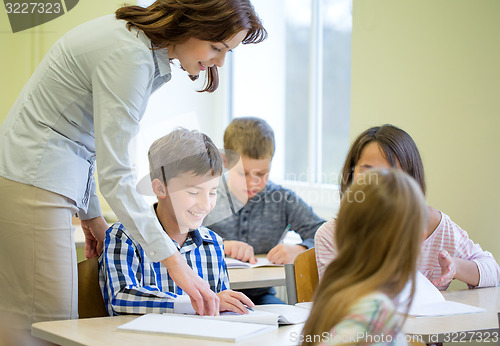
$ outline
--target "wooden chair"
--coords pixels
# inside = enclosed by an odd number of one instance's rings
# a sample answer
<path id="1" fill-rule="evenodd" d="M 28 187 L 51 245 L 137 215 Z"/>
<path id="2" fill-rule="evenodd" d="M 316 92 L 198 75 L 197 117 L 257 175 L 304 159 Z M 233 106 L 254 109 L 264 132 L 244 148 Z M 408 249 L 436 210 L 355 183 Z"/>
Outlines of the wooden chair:
<path id="1" fill-rule="evenodd" d="M 94 257 L 78 263 L 78 308 L 79 318 L 85 318 L 109 316 L 106 310 L 99 283 L 98 276 L 98 257 Z"/>
<path id="2" fill-rule="evenodd" d="M 293 264 L 285 264 L 285 270 L 286 284 L 287 290 L 288 304 L 294 304 L 300 302 L 311 302 L 319 280 L 318 272 L 315 255 L 315 249 L 311 248 L 298 255 L 295 259 Z"/>

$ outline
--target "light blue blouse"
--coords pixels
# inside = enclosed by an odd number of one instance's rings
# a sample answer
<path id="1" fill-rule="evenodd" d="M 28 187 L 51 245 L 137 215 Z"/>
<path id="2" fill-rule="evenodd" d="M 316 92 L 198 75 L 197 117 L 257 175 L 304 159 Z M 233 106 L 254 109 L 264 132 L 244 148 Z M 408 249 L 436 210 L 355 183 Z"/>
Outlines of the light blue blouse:
<path id="1" fill-rule="evenodd" d="M 129 145 L 139 130 L 139 122 L 144 114 L 150 94 L 172 77 L 166 49 L 152 50 L 151 40 L 140 30 L 126 28 L 126 22 L 109 15 L 83 24 L 71 30 L 54 44 L 28 81 L 0 128 L 0 176 L 19 182 L 31 185 L 66 196 L 75 202 L 79 209 L 79 217 L 85 220 L 101 215 L 94 177 L 96 162 L 101 192 L 119 219 L 154 261 L 161 261 L 175 252 L 175 246 L 162 229 L 150 206 L 136 190 L 135 183 L 136 179 L 129 153 Z"/>

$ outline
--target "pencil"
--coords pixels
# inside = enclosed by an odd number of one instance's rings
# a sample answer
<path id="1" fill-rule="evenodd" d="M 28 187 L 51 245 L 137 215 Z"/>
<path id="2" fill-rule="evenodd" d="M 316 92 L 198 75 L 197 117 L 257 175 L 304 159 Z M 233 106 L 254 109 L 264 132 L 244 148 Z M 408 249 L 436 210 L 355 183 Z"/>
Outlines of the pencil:
<path id="1" fill-rule="evenodd" d="M 281 244 L 285 238 L 287 234 L 291 227 L 291 226 L 289 223 L 283 232 L 278 242 L 278 244 Z"/>

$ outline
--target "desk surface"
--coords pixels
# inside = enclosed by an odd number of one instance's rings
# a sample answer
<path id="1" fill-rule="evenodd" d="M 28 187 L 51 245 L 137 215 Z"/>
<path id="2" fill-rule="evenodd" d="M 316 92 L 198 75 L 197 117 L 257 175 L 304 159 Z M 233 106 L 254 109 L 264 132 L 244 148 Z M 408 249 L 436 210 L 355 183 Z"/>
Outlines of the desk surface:
<path id="1" fill-rule="evenodd" d="M 129 316 L 120 316 L 86 319 L 45 322 L 41 322 L 33 324 L 32 329 L 32 335 L 45 340 L 61 345 L 104 345 L 108 346 L 137 345 L 169 344 L 174 345 L 205 345 L 209 346 L 214 345 L 221 345 L 222 341 L 213 341 L 190 338 L 176 337 L 164 335 L 145 334 L 126 332 L 117 330 L 118 326 L 137 318 L 137 316 Z M 293 345 L 298 343 L 293 340 L 297 340 L 303 326 L 303 324 L 283 326 L 273 331 L 250 338 L 235 344 L 252 346 L 257 345 L 263 346 L 268 345 Z M 229 345 L 234 343 L 222 343 Z"/>
<path id="2" fill-rule="evenodd" d="M 497 311 L 500 311 L 500 287 L 444 292 L 445 299 L 485 308 L 487 312 L 475 314 L 435 317 L 415 318 L 409 317 L 404 326 L 404 332 L 413 335 L 420 335 L 425 343 L 450 342 L 466 341 L 472 339 L 484 338 L 489 335 L 494 341 L 498 336 L 498 324 Z M 157 342 L 171 342 L 177 345 L 220 345 L 220 341 L 210 341 L 197 339 L 145 334 L 137 334 L 117 331 L 116 327 L 135 318 L 138 316 L 117 316 L 101 318 L 45 322 L 35 323 L 32 328 L 32 335 L 62 345 L 118 345 L 139 343 L 146 344 Z M 298 336 L 304 324 L 281 327 L 277 330 L 245 340 L 237 345 L 290 345 L 297 344 Z"/>
<path id="3" fill-rule="evenodd" d="M 494 340 L 499 338 L 498 332 L 499 327 L 497 311 L 500 312 L 500 287 L 492 287 L 478 289 L 468 290 L 448 291 L 443 293 L 446 300 L 472 305 L 486 309 L 486 312 L 473 314 L 418 318 L 408 317 L 403 328 L 407 334 L 417 335 L 421 335 L 425 343 L 449 342 L 453 342 L 465 341 L 475 339 L 484 339 L 489 336 Z"/>
<path id="4" fill-rule="evenodd" d="M 228 272 L 231 289 L 242 289 L 275 286 L 282 286 L 286 285 L 285 274 L 285 266 L 270 266 L 268 267 L 249 268 L 241 269 L 229 268 Z"/>

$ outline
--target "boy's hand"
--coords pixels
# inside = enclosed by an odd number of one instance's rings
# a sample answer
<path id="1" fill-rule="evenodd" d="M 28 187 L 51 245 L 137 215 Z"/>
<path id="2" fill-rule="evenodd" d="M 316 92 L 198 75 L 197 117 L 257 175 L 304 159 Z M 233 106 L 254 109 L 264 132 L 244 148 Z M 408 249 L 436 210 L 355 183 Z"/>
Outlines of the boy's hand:
<path id="1" fill-rule="evenodd" d="M 442 273 L 441 277 L 433 281 L 432 284 L 437 287 L 441 287 L 446 285 L 452 281 L 455 276 L 457 271 L 456 264 L 453 257 L 445 250 L 441 250 L 438 255 L 438 261 L 440 265 Z"/>
<path id="2" fill-rule="evenodd" d="M 85 255 L 87 259 L 97 256 L 102 252 L 106 230 L 110 227 L 102 216 L 100 216 L 87 220 L 81 220 L 81 226 L 85 236 Z"/>
<path id="3" fill-rule="evenodd" d="M 291 245 L 279 244 L 271 249 L 267 255 L 267 259 L 271 262 L 277 264 L 285 264 L 292 263 L 297 255 L 308 249 L 301 245 Z"/>
<path id="4" fill-rule="evenodd" d="M 252 264 L 256 264 L 257 260 L 255 256 L 253 247 L 248 244 L 244 242 L 238 241 L 224 241 L 225 255 L 241 261 L 248 262 Z"/>
<path id="5" fill-rule="evenodd" d="M 251 308 L 255 306 L 251 300 L 247 296 L 240 292 L 233 291 L 228 289 L 217 294 L 220 300 L 220 312 L 229 311 L 234 312 L 240 314 L 248 314 L 248 310 L 245 305 Z"/>

